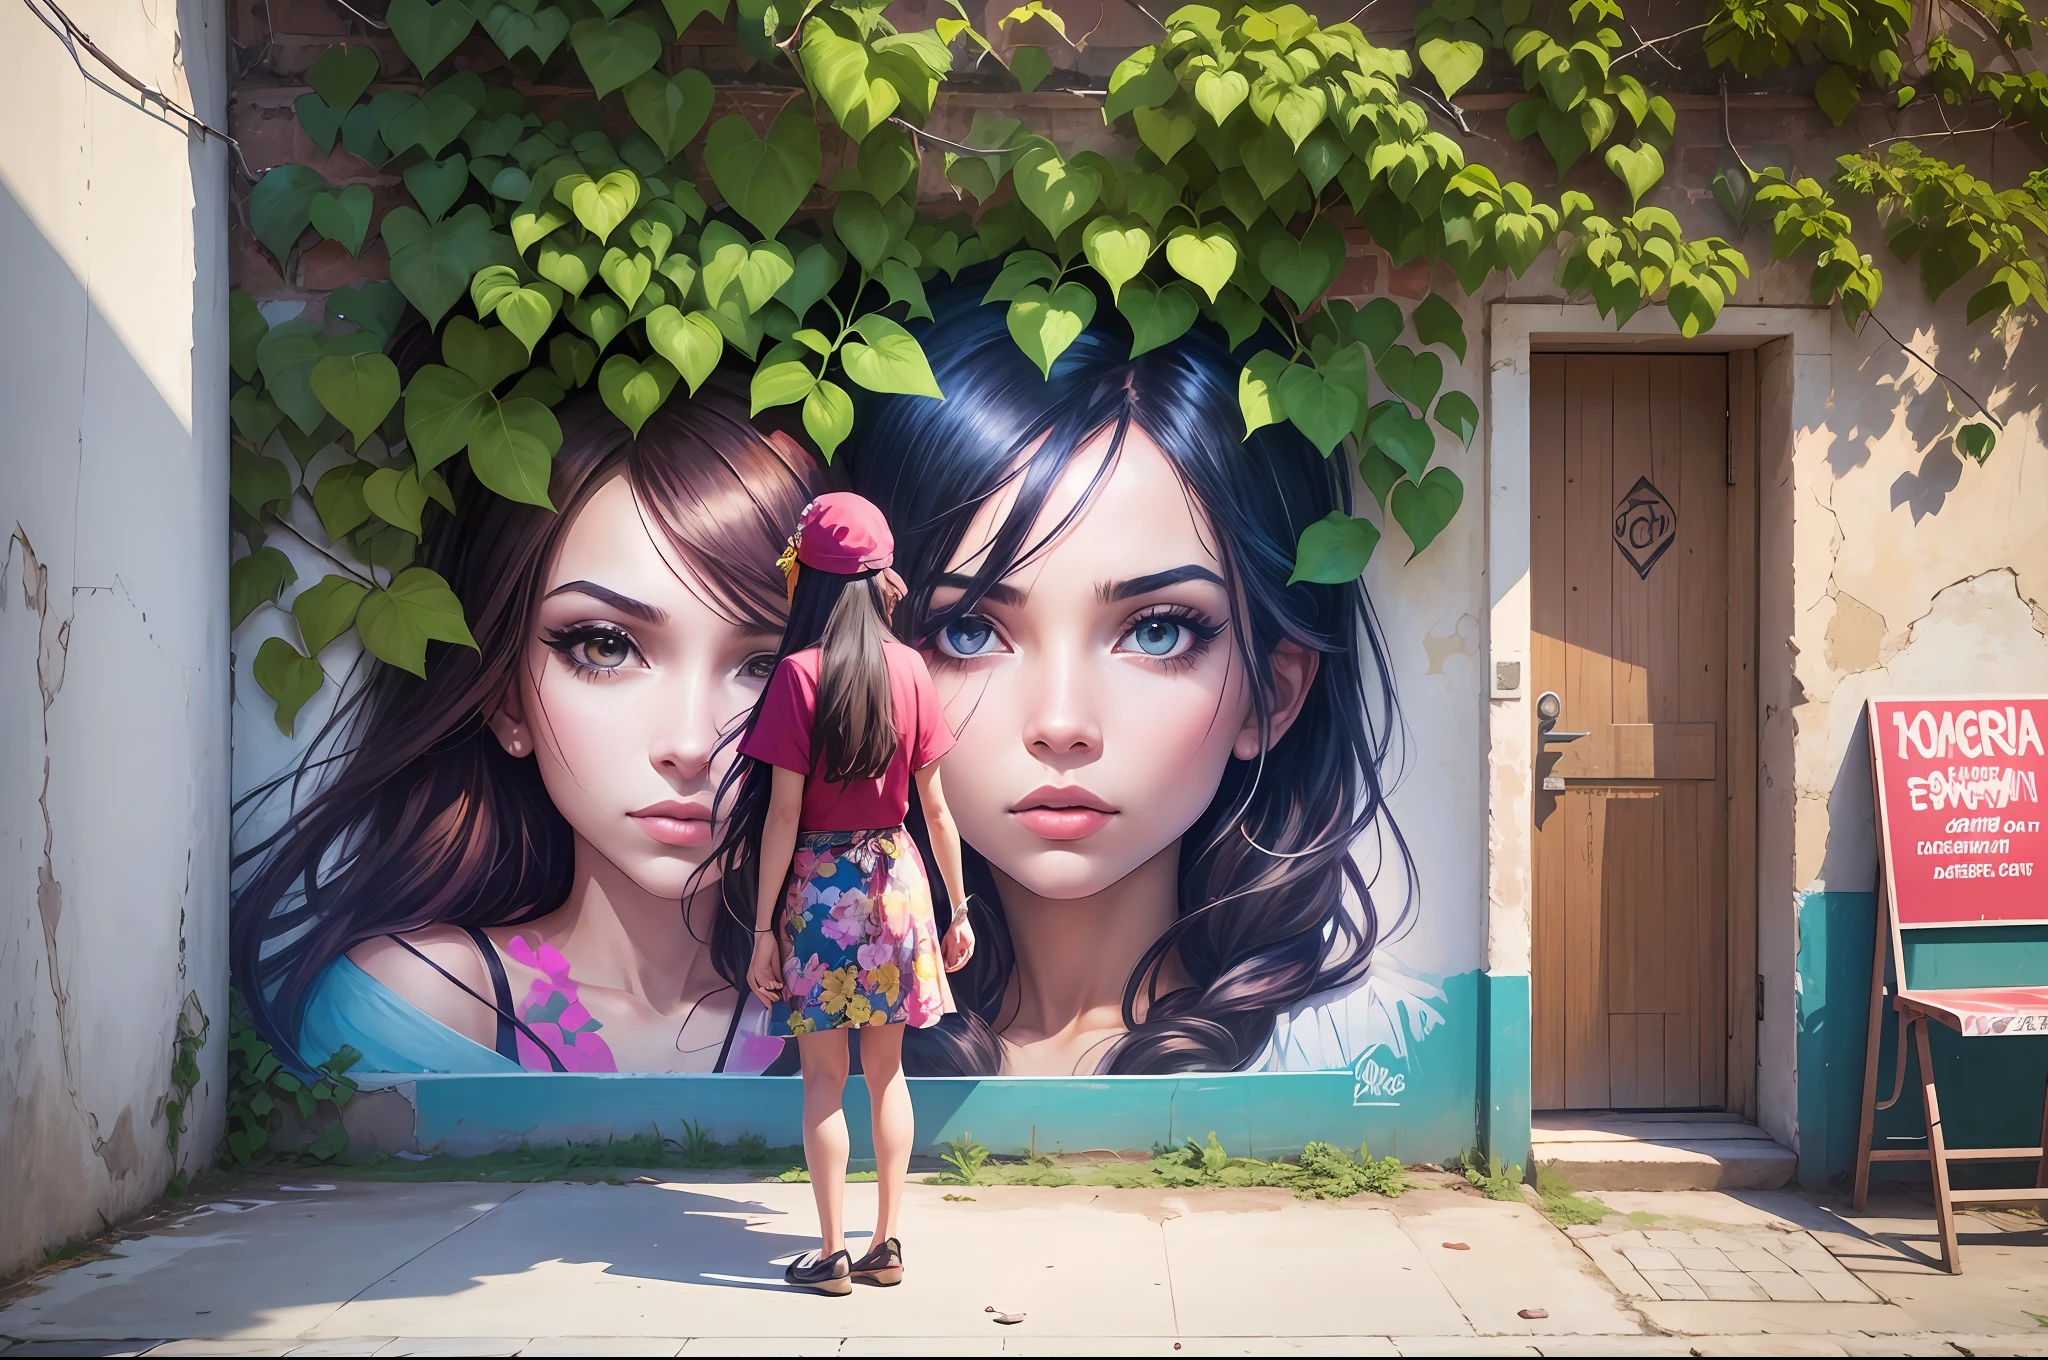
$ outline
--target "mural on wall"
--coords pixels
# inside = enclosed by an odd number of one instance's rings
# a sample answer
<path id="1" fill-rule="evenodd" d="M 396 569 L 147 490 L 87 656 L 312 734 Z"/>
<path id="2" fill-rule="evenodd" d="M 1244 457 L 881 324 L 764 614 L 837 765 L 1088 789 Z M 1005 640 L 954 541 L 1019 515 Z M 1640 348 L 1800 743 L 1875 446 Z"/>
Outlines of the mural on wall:
<path id="1" fill-rule="evenodd" d="M 597 400 L 564 403 L 547 511 L 450 482 L 461 509 L 436 544 L 436 568 L 465 603 L 478 650 L 448 648 L 422 678 L 381 666 L 338 711 L 321 759 L 261 792 L 291 802 L 287 820 L 241 854 L 234 924 L 235 977 L 259 1028 L 310 1064 L 346 1043 L 364 1053 L 361 1070 L 783 1073 L 795 1062 L 743 985 L 750 935 L 717 904 L 713 809 L 737 730 L 765 681 L 787 605 L 776 557 L 808 498 L 835 485 L 868 495 L 890 516 L 910 593 L 895 624 L 929 659 L 957 742 L 942 768 L 966 848 L 979 950 L 953 982 L 960 1013 L 911 1038 L 910 1070 L 921 1075 L 1063 1075 L 1352 1070 L 1361 1103 L 1399 1104 L 1411 1045 L 1443 1020 L 1444 992 L 1394 964 L 1387 943 L 1416 918 L 1415 866 L 1384 797 L 1398 770 L 1400 717 L 1388 654 L 1362 584 L 1289 580 L 1304 528 L 1351 505 L 1346 469 L 1285 423 L 1242 434 L 1237 359 L 1205 325 L 1138 355 L 1110 306 L 1044 376 L 1008 336 L 1002 307 L 979 305 L 988 281 L 962 278 L 918 334 L 946 397 L 874 396 L 829 468 L 715 384 L 654 414 L 635 439 Z"/>

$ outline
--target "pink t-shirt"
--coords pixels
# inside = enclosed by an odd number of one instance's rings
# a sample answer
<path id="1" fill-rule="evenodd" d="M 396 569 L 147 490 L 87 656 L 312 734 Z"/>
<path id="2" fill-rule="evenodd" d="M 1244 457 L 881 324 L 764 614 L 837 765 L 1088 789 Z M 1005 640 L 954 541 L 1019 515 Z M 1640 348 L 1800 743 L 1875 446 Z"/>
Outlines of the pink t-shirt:
<path id="1" fill-rule="evenodd" d="M 798 824 L 802 832 L 876 830 L 899 826 L 907 815 L 911 775 L 944 755 L 955 742 L 945 722 L 924 658 L 916 651 L 892 639 L 884 644 L 899 743 L 887 769 L 877 778 L 834 784 L 824 779 L 822 763 L 812 761 L 812 737 L 821 652 L 815 647 L 794 653 L 781 662 L 771 678 L 758 719 L 739 746 L 741 754 L 808 775 Z"/>

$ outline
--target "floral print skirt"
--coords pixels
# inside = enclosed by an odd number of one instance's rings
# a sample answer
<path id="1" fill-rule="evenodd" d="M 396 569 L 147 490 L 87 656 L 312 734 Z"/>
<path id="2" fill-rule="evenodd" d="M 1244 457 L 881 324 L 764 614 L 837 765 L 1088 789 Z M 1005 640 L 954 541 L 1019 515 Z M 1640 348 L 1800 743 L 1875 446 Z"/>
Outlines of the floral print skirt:
<path id="1" fill-rule="evenodd" d="M 926 1029 L 953 1007 L 944 972 L 928 883 L 917 848 L 902 827 L 870 831 L 801 832 L 784 895 L 781 926 L 787 998 L 774 1006 L 768 1033 L 798 1036 L 824 1029 L 903 1024 Z"/>

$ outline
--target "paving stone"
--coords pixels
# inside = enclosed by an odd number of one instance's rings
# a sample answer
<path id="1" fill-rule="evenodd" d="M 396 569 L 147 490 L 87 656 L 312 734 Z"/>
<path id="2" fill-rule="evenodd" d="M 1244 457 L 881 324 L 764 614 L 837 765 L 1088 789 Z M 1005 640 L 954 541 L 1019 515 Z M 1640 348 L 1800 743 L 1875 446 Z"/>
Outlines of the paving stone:
<path id="1" fill-rule="evenodd" d="M 1691 1271 L 1692 1278 L 1706 1293 L 1709 1300 L 1752 1302 L 1764 1301 L 1767 1297 L 1764 1291 L 1747 1276 L 1737 1271 Z"/>
<path id="2" fill-rule="evenodd" d="M 155 1340 L 72 1340 L 41 1342 L 21 1342 L 0 1350 L 0 1355 L 11 1357 L 130 1357 L 146 1354 L 161 1343 Z"/>
<path id="3" fill-rule="evenodd" d="M 1764 1248 L 1752 1246 L 1744 1246 L 1726 1253 L 1733 1268 L 1753 1273 L 1790 1272 L 1790 1263 Z"/>
<path id="4" fill-rule="evenodd" d="M 1697 1300 L 1706 1298 L 1704 1291 L 1689 1274 L 1681 1270 L 1642 1271 L 1644 1278 L 1656 1292 L 1659 1299 L 1676 1300 Z"/>
<path id="5" fill-rule="evenodd" d="M 1649 1247 L 1623 1248 L 1621 1253 L 1638 1271 L 1675 1271 L 1685 1269 L 1673 1251 Z"/>
<path id="6" fill-rule="evenodd" d="M 685 1338 L 600 1337 L 540 1337 L 527 1342 L 518 1353 L 521 1357 L 672 1357 L 678 1355 L 685 1343 Z M 892 1354 L 963 1354 L 968 1352 L 950 1348 L 943 1352 L 901 1350 L 902 1340 L 892 1341 Z"/>
<path id="7" fill-rule="evenodd" d="M 1504 1338 L 1439 1337 L 1435 1338 L 1412 1338 L 1396 1337 L 1392 1339 L 1399 1355 L 1439 1357 L 1486 1356 L 1533 1356 L 1542 1354 L 1530 1341 Z"/>
<path id="8" fill-rule="evenodd" d="M 324 1360 L 328 1357 L 364 1357 L 376 1355 L 383 1346 L 397 1339 L 389 1336 L 324 1339 L 305 1343 L 286 1353 L 297 1360 Z"/>
<path id="9" fill-rule="evenodd" d="M 304 1343 L 294 1339 L 182 1339 L 163 1343 L 146 1352 L 151 1357 L 278 1357 L 285 1356 Z"/>
<path id="10" fill-rule="evenodd" d="M 1681 1267 L 1693 1272 L 1705 1271 L 1722 1272 L 1737 1270 L 1723 1251 L 1714 1248 L 1694 1246 L 1687 1248 L 1679 1248 L 1672 1252 Z"/>
<path id="11" fill-rule="evenodd" d="M 1845 1271 L 1833 1274 L 1801 1272 L 1801 1277 L 1811 1284 L 1825 1301 L 1839 1303 L 1862 1303 L 1878 1301 L 1877 1295 L 1853 1275 Z"/>
<path id="12" fill-rule="evenodd" d="M 1851 1333 L 1837 1336 L 1835 1340 L 1852 1356 L 1945 1357 L 1954 1358 L 1962 1353 L 1941 1337 L 1933 1335 L 1906 1337 L 1870 1337 Z"/>
<path id="13" fill-rule="evenodd" d="M 1963 1355 L 1973 1357 L 2048 1357 L 2048 1336 L 2003 1335 L 1999 1336 L 1954 1335 L 1945 1339 Z"/>
<path id="14" fill-rule="evenodd" d="M 1692 1355 L 1699 1356 L 1838 1356 L 1848 1353 L 1833 1337 L 1774 1334 L 1766 1336 L 1703 1336 L 1691 1338 Z"/>
<path id="15" fill-rule="evenodd" d="M 1750 1275 L 1749 1279 L 1773 1301 L 1786 1302 L 1808 1302 L 1821 1301 L 1822 1297 L 1813 1284 L 1792 1272 L 1759 1272 Z"/>
<path id="16" fill-rule="evenodd" d="M 438 1338 L 402 1338 L 395 1340 L 376 1352 L 377 1357 L 511 1357 L 519 1354 L 529 1338 Z"/>

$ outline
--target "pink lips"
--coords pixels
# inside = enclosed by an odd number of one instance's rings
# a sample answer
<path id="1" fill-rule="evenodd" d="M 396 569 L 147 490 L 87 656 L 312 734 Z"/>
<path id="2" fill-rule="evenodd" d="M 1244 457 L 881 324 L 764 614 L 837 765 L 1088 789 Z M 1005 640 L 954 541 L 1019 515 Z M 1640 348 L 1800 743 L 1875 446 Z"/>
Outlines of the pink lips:
<path id="1" fill-rule="evenodd" d="M 1084 839 L 1102 829 L 1119 810 L 1085 789 L 1077 786 L 1064 787 L 1047 785 L 1028 794 L 1009 810 L 1027 830 L 1045 839 L 1067 841 Z"/>
<path id="2" fill-rule="evenodd" d="M 680 848 L 701 849 L 710 847 L 712 830 L 710 809 L 706 804 L 669 800 L 649 806 L 630 814 L 653 840 L 664 845 Z"/>

